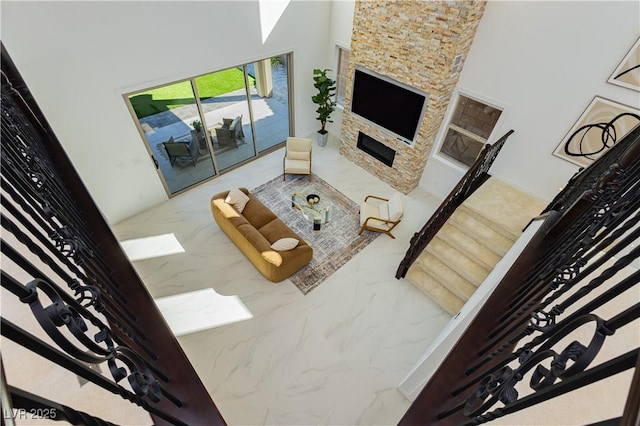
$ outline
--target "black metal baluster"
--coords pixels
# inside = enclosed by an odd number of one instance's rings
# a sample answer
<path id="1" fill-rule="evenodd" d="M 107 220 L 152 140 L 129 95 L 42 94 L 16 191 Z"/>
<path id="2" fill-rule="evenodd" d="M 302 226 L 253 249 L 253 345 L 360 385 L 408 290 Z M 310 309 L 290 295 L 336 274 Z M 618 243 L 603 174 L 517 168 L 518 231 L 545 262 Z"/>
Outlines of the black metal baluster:
<path id="1" fill-rule="evenodd" d="M 115 304 L 106 293 L 100 287 L 83 285 L 76 279 L 64 274 L 64 271 L 59 271 L 58 275 L 76 295 L 84 292 L 83 288 L 89 287 L 94 289 L 93 293 L 99 293 L 99 295 L 90 296 L 95 299 L 91 304 L 96 307 L 96 310 L 102 314 L 128 337 L 145 349 L 153 359 L 157 359 L 157 355 L 149 348 L 145 342 L 146 338 L 145 334 L 139 329 L 135 323 L 126 319 L 119 310 L 115 308 Z M 33 265 L 12 247 L 3 240 L 0 240 L 0 251 L 18 266 L 33 277 L 38 276 L 46 276 L 41 270 Z M 58 265 L 53 264 L 51 267 L 55 272 L 58 268 Z"/>
<path id="2" fill-rule="evenodd" d="M 140 406 L 151 414 L 152 420 L 159 423 L 224 425 L 225 422 L 128 259 L 88 192 L 9 56 L 2 45 L 2 84 L 0 156 L 2 199 L 2 227 L 13 235 L 7 235 L 0 247 L 8 262 L 2 269 L 2 285 L 29 306 L 39 325 L 58 346 L 73 354 L 73 358 L 2 318 L 2 334 L 27 349 Z M 115 381 L 95 374 L 80 361 L 106 364 Z M 26 286 L 13 277 L 24 273 L 33 279 Z M 116 383 L 126 378 L 134 392 L 129 391 Z"/>
<path id="3" fill-rule="evenodd" d="M 532 332 L 526 329 L 516 336 L 511 335 L 519 329 L 521 325 L 530 321 L 531 317 L 545 318 L 549 321 L 549 314 L 542 313 L 544 309 L 555 300 L 561 296 L 587 277 L 626 247 L 640 237 L 640 229 L 636 229 L 619 243 L 611 247 L 608 240 L 603 245 L 604 248 L 609 247 L 607 255 L 602 256 L 591 264 L 572 279 L 553 293 L 547 298 L 539 303 L 537 308 L 531 313 L 526 312 L 521 314 L 517 317 L 511 318 L 510 325 L 507 330 L 502 329 L 502 334 L 495 337 L 491 334 L 488 336 L 493 339 L 478 352 L 478 356 L 482 356 L 494 347 L 509 338 L 508 342 L 503 344 L 498 350 L 503 350 Z M 611 268 L 609 274 L 613 274 L 623 267 L 626 266 L 639 256 L 637 248 Z M 594 284 L 595 287 L 610 277 L 606 275 Z M 479 363 L 467 370 L 468 374 L 473 371 L 481 364 Z M 582 290 L 583 293 L 593 287 L 587 287 Z M 570 299 L 575 301 L 575 296 Z M 546 293 L 540 296 L 541 299 Z"/>
<path id="4" fill-rule="evenodd" d="M 627 267 L 640 256 L 640 247 L 634 246 L 640 239 L 640 125 L 622 141 L 625 148 L 613 150 L 614 159 L 609 153 L 606 170 L 597 178 L 590 172 L 582 173 L 571 181 L 584 185 L 590 175 L 589 191 L 563 199 L 571 199 L 572 205 L 549 211 L 545 222 L 517 261 L 499 285 L 400 423 L 404 424 L 480 424 L 531 406 L 635 367 L 639 349 L 635 348 L 607 362 L 596 364 L 597 356 L 613 334 L 624 328 L 636 327 L 640 312 L 640 303 L 637 299 L 640 273 Z M 632 304 L 605 320 L 596 314 L 605 305 L 620 300 L 626 305 L 629 298 Z M 640 405 L 629 401 L 621 419 L 635 420 Z M 594 331 L 590 340 L 581 341 L 573 333 L 584 326 Z M 523 389 L 532 394 L 521 397 Z"/>
<path id="5" fill-rule="evenodd" d="M 71 282 L 70 278 L 60 267 L 57 262 L 53 261 L 44 251 L 41 246 L 33 242 L 31 238 L 20 229 L 13 221 L 3 214 L 0 214 L 0 222 L 3 228 L 10 232 L 22 243 L 29 248 L 32 253 L 38 256 L 40 260 L 55 271 L 62 278 L 68 278 L 65 282 Z M 135 320 L 133 313 L 128 310 L 122 296 L 114 289 L 100 285 L 100 281 L 93 281 L 109 298 L 113 300 L 113 303 L 119 307 L 130 319 Z M 50 242 L 42 239 L 41 243 L 49 248 L 51 252 L 56 253 L 58 252 L 52 247 Z M 25 228 L 30 228 L 30 224 L 22 222 Z M 85 274 L 79 273 L 81 277 Z M 7 210 L 11 210 L 10 206 Z"/>
<path id="6" fill-rule="evenodd" d="M 143 408 L 147 411 L 175 425 L 188 426 L 176 418 L 165 413 L 152 405 L 143 398 L 115 383 L 94 371 L 82 363 L 51 346 L 6 319 L 2 318 L 1 321 L 0 333 L 4 336 L 18 344 L 45 358 L 112 393 L 120 396 L 124 399 L 137 405 Z"/>
<path id="7" fill-rule="evenodd" d="M 577 317 L 585 315 L 613 300 L 640 283 L 640 271 L 637 271 L 623 280 L 596 298 L 586 304 L 567 317 L 567 320 L 571 320 Z M 542 333 L 531 341 L 520 348 L 502 362 L 508 363 L 518 358 L 524 351 L 529 350 L 541 343 L 548 337 L 548 333 L 555 327 L 555 323 L 539 328 Z M 492 374 L 500 368 L 500 363 L 486 370 L 463 384 L 452 392 L 452 395 L 458 395 L 470 387 L 484 378 L 486 374 Z M 486 358 L 485 364 L 490 362 L 499 353 L 495 352 Z M 511 341 L 510 348 L 515 343 Z"/>

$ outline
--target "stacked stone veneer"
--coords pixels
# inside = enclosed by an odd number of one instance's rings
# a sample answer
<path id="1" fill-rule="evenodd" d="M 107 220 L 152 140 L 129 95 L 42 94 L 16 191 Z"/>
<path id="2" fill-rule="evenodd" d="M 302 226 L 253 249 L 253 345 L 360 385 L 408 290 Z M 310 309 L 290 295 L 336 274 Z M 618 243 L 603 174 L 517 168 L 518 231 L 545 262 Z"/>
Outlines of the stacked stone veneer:
<path id="1" fill-rule="evenodd" d="M 406 194 L 418 185 L 438 131 L 440 127 L 458 79 L 458 74 L 451 75 L 455 56 L 459 54 L 467 55 L 485 6 L 485 2 L 473 1 L 362 1 L 356 0 L 352 36 L 347 87 L 341 134 L 341 153 L 347 158 Z M 396 139 L 390 134 L 352 114 L 350 110 L 354 71 L 356 64 L 427 93 L 429 97 L 427 108 L 414 145 L 410 146 Z M 359 130 L 397 151 L 393 166 L 389 167 L 360 150 L 356 147 Z M 386 108 L 381 102 L 380 108 Z"/>

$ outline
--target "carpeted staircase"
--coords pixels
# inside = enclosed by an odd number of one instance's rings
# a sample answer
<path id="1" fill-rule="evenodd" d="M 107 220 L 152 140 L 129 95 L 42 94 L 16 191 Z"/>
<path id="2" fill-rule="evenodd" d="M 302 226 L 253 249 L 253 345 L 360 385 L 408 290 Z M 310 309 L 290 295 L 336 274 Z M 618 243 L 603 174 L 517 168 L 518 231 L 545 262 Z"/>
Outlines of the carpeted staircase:
<path id="1" fill-rule="evenodd" d="M 408 271 L 406 278 L 423 291 L 452 315 L 458 312 L 519 236 L 522 230 L 532 218 L 538 215 L 545 208 L 546 203 L 499 180 L 492 177 L 458 208 Z"/>

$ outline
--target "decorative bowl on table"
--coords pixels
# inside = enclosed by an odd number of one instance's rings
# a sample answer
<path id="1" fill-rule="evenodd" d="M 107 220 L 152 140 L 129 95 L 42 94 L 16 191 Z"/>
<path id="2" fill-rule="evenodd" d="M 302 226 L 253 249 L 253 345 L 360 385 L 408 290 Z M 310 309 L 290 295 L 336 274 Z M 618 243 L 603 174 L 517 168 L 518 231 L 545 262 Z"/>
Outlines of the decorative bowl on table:
<path id="1" fill-rule="evenodd" d="M 306 199 L 308 203 L 308 204 L 312 205 L 316 204 L 320 201 L 320 197 L 316 194 L 311 194 L 307 195 Z"/>

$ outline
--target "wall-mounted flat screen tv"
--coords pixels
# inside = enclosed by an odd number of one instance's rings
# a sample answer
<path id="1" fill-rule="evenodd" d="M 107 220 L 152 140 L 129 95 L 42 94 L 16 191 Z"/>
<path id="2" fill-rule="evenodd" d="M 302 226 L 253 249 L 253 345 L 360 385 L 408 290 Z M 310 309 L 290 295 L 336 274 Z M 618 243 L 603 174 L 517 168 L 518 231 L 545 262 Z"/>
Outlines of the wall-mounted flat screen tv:
<path id="1" fill-rule="evenodd" d="M 428 94 L 359 66 L 356 66 L 352 93 L 351 112 L 366 120 L 375 124 L 390 132 L 397 138 L 409 144 L 413 144 L 426 109 Z"/>

